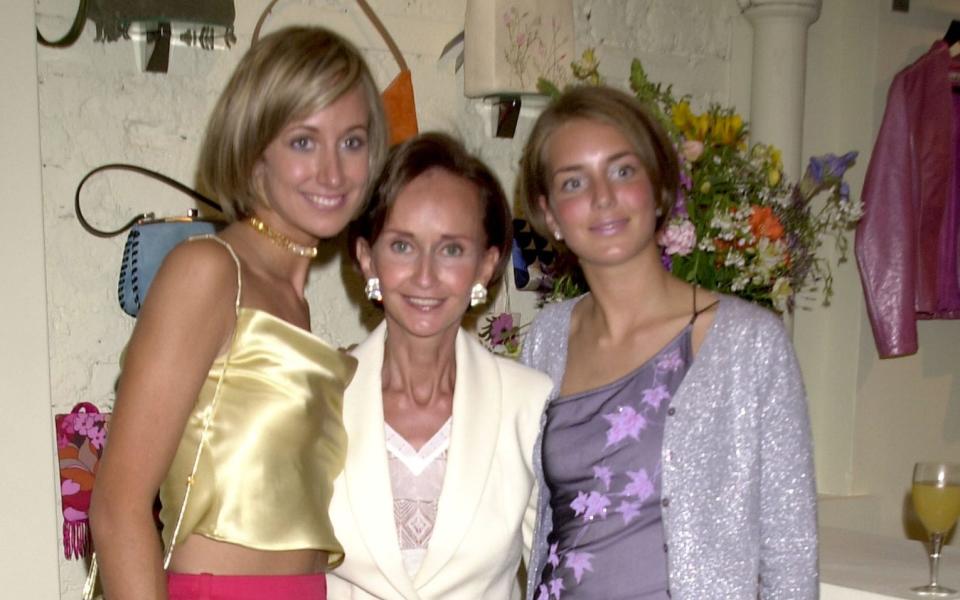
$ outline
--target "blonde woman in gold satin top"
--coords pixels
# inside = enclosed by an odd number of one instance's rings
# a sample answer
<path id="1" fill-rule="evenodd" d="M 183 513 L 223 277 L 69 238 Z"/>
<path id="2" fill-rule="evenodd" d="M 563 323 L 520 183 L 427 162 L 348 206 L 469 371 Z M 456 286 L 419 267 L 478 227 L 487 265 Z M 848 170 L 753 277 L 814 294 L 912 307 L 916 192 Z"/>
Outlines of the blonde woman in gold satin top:
<path id="1" fill-rule="evenodd" d="M 213 111 L 201 151 L 198 173 L 201 185 L 221 202 L 232 221 L 218 236 L 187 242 L 170 252 L 151 287 L 126 352 L 107 449 L 99 471 L 91 509 L 91 520 L 105 591 L 110 600 L 168 598 L 325 599 L 325 571 L 338 565 L 344 556 L 327 514 L 334 479 L 342 468 L 346 442 L 341 417 L 343 391 L 355 371 L 355 361 L 311 334 L 304 287 L 317 244 L 340 233 L 360 208 L 369 171 L 379 162 L 386 141 L 384 118 L 375 85 L 358 52 L 347 42 L 324 29 L 300 27 L 281 30 L 257 42 L 242 58 Z M 162 535 L 157 535 L 151 507 L 160 489 Z"/>

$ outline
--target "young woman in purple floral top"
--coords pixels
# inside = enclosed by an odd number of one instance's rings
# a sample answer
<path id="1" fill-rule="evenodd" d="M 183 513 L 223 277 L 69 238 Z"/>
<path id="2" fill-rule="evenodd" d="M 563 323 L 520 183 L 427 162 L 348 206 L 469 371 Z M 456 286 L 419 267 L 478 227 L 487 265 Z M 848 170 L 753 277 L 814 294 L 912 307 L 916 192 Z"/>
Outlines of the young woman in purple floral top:
<path id="1" fill-rule="evenodd" d="M 534 322 L 523 349 L 524 362 L 552 375 L 557 396 L 548 404 L 534 462 L 540 484 L 539 516 L 529 574 L 528 597 L 542 600 L 586 598 L 625 599 L 815 598 L 817 591 L 815 493 L 805 397 L 792 347 L 776 315 L 740 300 L 703 291 L 671 275 L 662 264 L 656 235 L 673 208 L 679 176 L 675 150 L 660 126 L 633 97 L 610 88 L 595 86 L 567 91 L 540 115 L 526 147 L 522 163 L 521 195 L 533 226 L 560 241 L 577 258 L 591 293 L 545 308 Z"/>

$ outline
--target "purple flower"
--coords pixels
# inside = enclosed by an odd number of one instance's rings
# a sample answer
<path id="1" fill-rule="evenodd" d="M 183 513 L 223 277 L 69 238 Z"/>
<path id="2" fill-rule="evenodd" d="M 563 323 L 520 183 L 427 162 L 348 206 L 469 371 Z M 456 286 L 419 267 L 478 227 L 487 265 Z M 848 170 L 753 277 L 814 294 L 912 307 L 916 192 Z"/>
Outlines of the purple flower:
<path id="1" fill-rule="evenodd" d="M 656 364 L 656 369 L 664 371 L 675 371 L 683 366 L 683 361 L 679 350 L 675 348 L 675 350 L 659 359 Z"/>
<path id="2" fill-rule="evenodd" d="M 76 419 L 74 425 L 77 433 L 84 436 L 89 436 L 92 429 L 94 429 L 101 420 L 96 417 L 99 416 L 91 413 L 76 413 Z"/>
<path id="3" fill-rule="evenodd" d="M 566 558 L 565 567 L 573 570 L 575 579 L 579 585 L 581 581 L 584 571 L 594 572 L 590 562 L 594 555 L 588 552 L 580 552 L 570 551 Z"/>
<path id="4" fill-rule="evenodd" d="M 555 568 L 559 566 L 560 560 L 559 556 L 557 552 L 558 547 L 559 543 L 553 543 L 550 547 L 547 562 Z"/>
<path id="5" fill-rule="evenodd" d="M 858 154 L 855 150 L 838 157 L 832 154 L 826 155 L 827 163 L 827 176 L 833 178 L 842 178 L 846 171 L 853 165 Z"/>
<path id="6" fill-rule="evenodd" d="M 642 402 L 656 410 L 660 408 L 661 401 L 670 399 L 670 393 L 665 385 L 660 385 L 656 387 L 643 390 L 642 395 Z"/>
<path id="7" fill-rule="evenodd" d="M 106 433 L 103 427 L 88 429 L 88 438 L 92 446 L 98 450 L 102 449 L 103 445 L 105 441 Z"/>
<path id="8" fill-rule="evenodd" d="M 610 413 L 603 415 L 604 419 L 608 421 L 611 425 L 607 432 L 607 441 L 605 446 L 609 446 L 617 443 L 628 437 L 638 440 L 641 431 L 646 427 L 646 419 L 635 411 L 631 406 L 622 406 L 614 413 Z"/>
<path id="9" fill-rule="evenodd" d="M 593 466 L 593 473 L 595 478 L 600 479 L 604 483 L 606 490 L 610 489 L 611 480 L 612 476 L 612 472 L 610 468 L 605 466 Z"/>
<path id="10" fill-rule="evenodd" d="M 620 505 L 614 510 L 623 517 L 625 525 L 630 523 L 634 518 L 640 514 L 640 502 L 630 501 L 622 501 Z"/>
<path id="11" fill-rule="evenodd" d="M 812 183 L 819 185 L 823 183 L 824 157 L 815 156 L 810 158 L 807 169 L 804 176 L 805 179 L 809 178 Z"/>
<path id="12" fill-rule="evenodd" d="M 654 487 L 645 469 L 641 469 L 637 471 L 628 471 L 627 474 L 630 477 L 631 481 L 624 489 L 623 493 L 627 496 L 636 496 L 641 502 L 653 493 Z"/>
<path id="13" fill-rule="evenodd" d="M 689 218 L 689 214 L 686 208 L 686 192 L 681 188 L 678 189 L 676 199 L 674 205 L 670 211 L 670 216 L 682 218 Z"/>
<path id="14" fill-rule="evenodd" d="M 551 596 L 557 599 L 561 598 L 561 592 L 565 590 L 563 583 L 562 577 L 554 577 L 549 581 L 550 588 L 550 592 Z"/>
<path id="15" fill-rule="evenodd" d="M 661 251 L 661 262 L 667 271 L 672 271 L 672 258 L 668 253 Z"/>
<path id="16" fill-rule="evenodd" d="M 490 330 L 490 341 L 495 346 L 504 344 L 512 338 L 511 332 L 514 326 L 512 313 L 502 313 L 491 321 Z"/>
<path id="17" fill-rule="evenodd" d="M 584 520 L 591 520 L 597 516 L 603 516 L 606 509 L 611 503 L 609 499 L 605 495 L 595 491 L 588 492 L 590 493 L 579 492 L 577 497 L 570 505 L 575 512 L 576 516 L 583 515 Z"/>
<path id="18" fill-rule="evenodd" d="M 812 183 L 818 186 L 829 180 L 836 180 L 842 178 L 846 171 L 853 165 L 858 154 L 855 150 L 842 155 L 838 156 L 831 153 L 820 156 L 811 157 L 804 177 L 809 177 Z"/>

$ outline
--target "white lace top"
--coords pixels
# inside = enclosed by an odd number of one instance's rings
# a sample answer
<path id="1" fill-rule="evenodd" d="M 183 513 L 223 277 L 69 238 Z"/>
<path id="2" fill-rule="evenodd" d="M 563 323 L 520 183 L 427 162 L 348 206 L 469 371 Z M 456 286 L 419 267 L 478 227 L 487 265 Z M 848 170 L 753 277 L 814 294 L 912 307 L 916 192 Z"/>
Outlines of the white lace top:
<path id="1" fill-rule="evenodd" d="M 416 575 L 424 559 L 436 519 L 438 502 L 444 479 L 452 420 L 448 420 L 418 452 L 404 438 L 384 422 L 384 428 L 393 497 L 394 515 L 401 552 L 406 570 L 412 578 Z"/>

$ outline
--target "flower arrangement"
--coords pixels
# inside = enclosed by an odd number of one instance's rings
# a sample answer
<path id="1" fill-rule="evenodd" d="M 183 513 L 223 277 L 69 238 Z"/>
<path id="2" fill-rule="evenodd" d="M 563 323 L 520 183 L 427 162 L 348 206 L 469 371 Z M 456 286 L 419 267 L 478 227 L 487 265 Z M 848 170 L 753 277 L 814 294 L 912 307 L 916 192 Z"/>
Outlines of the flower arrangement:
<path id="1" fill-rule="evenodd" d="M 765 144 L 747 145 L 747 128 L 742 118 L 729 109 L 714 105 L 702 114 L 695 114 L 686 99 L 675 101 L 668 92 L 657 94 L 662 114 L 668 117 L 667 128 L 678 144 L 682 173 L 676 208 L 658 237 L 665 266 L 678 277 L 714 290 L 737 295 L 780 312 L 793 312 L 798 292 L 820 289 L 824 304 L 828 304 L 833 290 L 830 264 L 817 254 L 825 238 L 833 237 L 841 261 L 846 260 L 848 244 L 844 233 L 853 227 L 862 215 L 862 204 L 850 198 L 849 186 L 842 177 L 854 162 L 858 153 L 812 157 L 800 182 L 791 185 L 784 179 L 779 149 Z M 638 62 L 633 69 L 634 90 L 643 90 L 646 79 Z M 812 201 L 823 193 L 827 197 L 818 209 Z"/>

